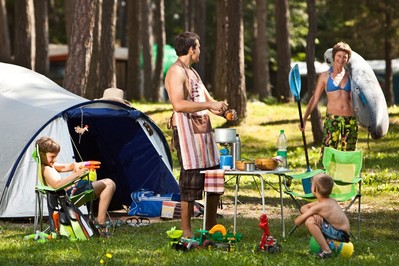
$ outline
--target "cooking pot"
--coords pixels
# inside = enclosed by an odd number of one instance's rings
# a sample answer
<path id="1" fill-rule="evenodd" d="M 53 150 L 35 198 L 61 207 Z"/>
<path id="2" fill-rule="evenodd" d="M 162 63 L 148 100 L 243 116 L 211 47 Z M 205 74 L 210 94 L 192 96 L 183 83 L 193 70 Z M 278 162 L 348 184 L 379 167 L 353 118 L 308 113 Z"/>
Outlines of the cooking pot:
<path id="1" fill-rule="evenodd" d="M 245 164 L 245 171 L 250 172 L 256 171 L 255 170 L 255 163 L 253 162 L 247 162 L 243 163 Z"/>
<path id="2" fill-rule="evenodd" d="M 232 143 L 236 142 L 236 129 L 226 128 L 216 128 L 215 130 L 214 128 L 215 141 L 218 143 Z"/>

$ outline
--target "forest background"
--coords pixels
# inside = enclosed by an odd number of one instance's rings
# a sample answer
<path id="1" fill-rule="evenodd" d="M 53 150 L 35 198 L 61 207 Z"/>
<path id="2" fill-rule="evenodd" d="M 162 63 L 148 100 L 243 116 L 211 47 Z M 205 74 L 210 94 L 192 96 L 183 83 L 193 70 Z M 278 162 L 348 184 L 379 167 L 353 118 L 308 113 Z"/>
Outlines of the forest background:
<path id="1" fill-rule="evenodd" d="M 392 59 L 399 57 L 399 3 L 395 0 L 356 0 L 350 1 L 336 0 L 132 0 L 0 0 L 0 62 L 8 62 L 26 67 L 48 76 L 50 68 L 49 55 L 49 44 L 68 44 L 69 48 L 63 83 L 64 88 L 89 99 L 100 98 L 105 88 L 118 87 L 114 53 L 116 47 L 128 47 L 125 96 L 129 100 L 159 102 L 165 99 L 163 84 L 164 70 L 164 48 L 166 44 L 173 46 L 175 36 L 184 31 L 193 31 L 198 33 L 201 39 L 201 62 L 194 66 L 200 74 L 209 91 L 216 99 L 226 99 L 242 118 L 247 117 L 247 100 L 253 98 L 266 102 L 290 102 L 294 101 L 289 89 L 288 76 L 293 61 L 306 61 L 307 74 L 302 91 L 302 101 L 306 103 L 314 89 L 317 77 L 314 61 L 324 61 L 323 52 L 339 41 L 345 41 L 367 60 L 385 59 L 385 75 L 382 87 L 389 107 L 394 104 Z M 321 115 L 318 108 L 311 115 L 312 129 L 316 145 L 321 139 Z"/>

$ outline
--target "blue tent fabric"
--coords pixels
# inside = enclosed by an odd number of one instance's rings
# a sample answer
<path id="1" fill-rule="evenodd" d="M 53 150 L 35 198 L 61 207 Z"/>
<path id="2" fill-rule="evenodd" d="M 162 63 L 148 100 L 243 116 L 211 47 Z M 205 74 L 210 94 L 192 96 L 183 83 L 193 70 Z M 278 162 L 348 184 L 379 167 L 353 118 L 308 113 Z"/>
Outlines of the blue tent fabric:
<path id="1" fill-rule="evenodd" d="M 98 160 L 102 162 L 101 167 L 98 171 L 98 179 L 110 177 L 118 184 L 111 204 L 111 208 L 120 208 L 121 205 L 130 205 L 131 201 L 130 194 L 135 191 L 142 189 L 153 191 L 157 194 L 175 193 L 179 193 L 179 188 L 177 183 L 173 176 L 163 162 L 161 157 L 149 139 L 137 120 L 142 117 L 144 122 L 152 127 L 147 134 L 154 134 L 153 130 L 159 130 L 151 120 L 137 109 L 116 110 L 103 108 L 99 109 L 93 108 L 78 108 L 66 112 L 65 116 L 68 120 L 68 126 L 75 145 L 75 158 L 77 161 L 82 160 Z M 80 136 L 73 132 L 75 126 L 80 125 L 83 120 L 84 125 L 89 125 L 89 131 Z M 166 140 L 162 134 L 157 134 L 162 138 L 164 147 L 169 151 Z M 168 161 L 172 167 L 170 152 L 168 152 Z"/>

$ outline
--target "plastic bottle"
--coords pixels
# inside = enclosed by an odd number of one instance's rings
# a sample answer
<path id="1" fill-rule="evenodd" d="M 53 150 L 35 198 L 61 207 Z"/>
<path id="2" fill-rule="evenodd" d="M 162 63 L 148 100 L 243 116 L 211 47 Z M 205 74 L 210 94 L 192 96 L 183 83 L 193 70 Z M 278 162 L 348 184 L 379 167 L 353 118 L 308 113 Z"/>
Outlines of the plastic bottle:
<path id="1" fill-rule="evenodd" d="M 282 160 L 278 167 L 281 168 L 288 169 L 287 153 L 288 141 L 286 135 L 284 134 L 284 130 L 280 130 L 280 134 L 277 140 L 277 156 L 281 156 L 282 158 Z"/>

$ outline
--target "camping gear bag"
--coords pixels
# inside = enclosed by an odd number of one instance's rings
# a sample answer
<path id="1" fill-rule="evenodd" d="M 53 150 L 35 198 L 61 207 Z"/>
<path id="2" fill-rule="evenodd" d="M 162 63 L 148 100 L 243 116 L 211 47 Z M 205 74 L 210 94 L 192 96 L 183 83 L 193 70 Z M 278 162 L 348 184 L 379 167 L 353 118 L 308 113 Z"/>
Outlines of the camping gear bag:
<path id="1" fill-rule="evenodd" d="M 161 217 L 162 205 L 164 201 L 180 201 L 180 194 L 173 193 L 167 194 L 156 194 L 152 191 L 144 190 L 133 192 L 131 194 L 132 202 L 127 215 L 133 216 L 156 217 Z"/>

